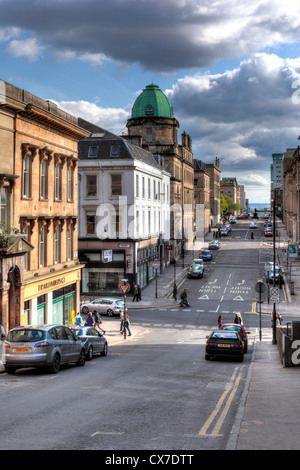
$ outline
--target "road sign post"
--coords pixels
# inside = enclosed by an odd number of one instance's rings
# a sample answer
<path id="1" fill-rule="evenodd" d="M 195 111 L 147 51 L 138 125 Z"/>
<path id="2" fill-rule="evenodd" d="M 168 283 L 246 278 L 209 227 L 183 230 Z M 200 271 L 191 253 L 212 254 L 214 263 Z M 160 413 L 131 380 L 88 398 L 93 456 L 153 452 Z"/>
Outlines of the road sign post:
<path id="1" fill-rule="evenodd" d="M 156 285 L 155 296 L 157 299 L 157 272 L 160 266 L 160 262 L 159 260 L 155 260 L 154 262 L 153 260 L 153 267 L 156 271 Z"/>

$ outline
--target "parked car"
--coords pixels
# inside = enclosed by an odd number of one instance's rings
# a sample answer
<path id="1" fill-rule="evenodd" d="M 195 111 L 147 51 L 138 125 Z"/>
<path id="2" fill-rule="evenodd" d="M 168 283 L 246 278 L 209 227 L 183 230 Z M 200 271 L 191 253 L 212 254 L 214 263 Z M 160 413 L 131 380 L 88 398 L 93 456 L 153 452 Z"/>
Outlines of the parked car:
<path id="1" fill-rule="evenodd" d="M 108 346 L 106 338 L 95 328 L 91 327 L 73 327 L 72 330 L 77 338 L 79 338 L 83 344 L 85 348 L 86 354 L 86 358 L 91 361 L 95 354 L 99 354 L 106 357 L 108 350 Z"/>
<path id="2" fill-rule="evenodd" d="M 217 250 L 219 249 L 221 245 L 219 241 L 218 240 L 214 240 L 210 242 L 208 246 L 209 250 Z"/>
<path id="3" fill-rule="evenodd" d="M 13 374 L 17 369 L 31 367 L 46 368 L 52 373 L 57 373 L 62 364 L 75 363 L 79 366 L 84 366 L 86 359 L 86 353 L 84 345 L 74 334 L 72 330 L 66 326 L 62 325 L 32 325 L 28 326 L 21 326 L 11 329 L 8 333 L 4 346 L 5 356 L 4 361 L 6 373 Z"/>
<path id="4" fill-rule="evenodd" d="M 232 226 L 230 224 L 226 224 L 224 228 L 226 228 L 229 232 L 232 231 Z"/>
<path id="5" fill-rule="evenodd" d="M 238 216 L 237 219 L 246 219 L 250 216 L 247 214 L 242 214 Z"/>
<path id="6" fill-rule="evenodd" d="M 272 229 L 269 227 L 267 227 L 264 232 L 264 236 L 267 237 L 272 237 L 273 235 Z"/>
<path id="7" fill-rule="evenodd" d="M 235 331 L 214 330 L 207 338 L 205 349 L 205 359 L 208 360 L 212 357 L 234 357 L 242 361 L 244 357 L 244 344 L 242 339 L 239 333 Z"/>
<path id="8" fill-rule="evenodd" d="M 95 310 L 101 314 L 107 315 L 111 317 L 115 315 L 119 315 L 124 309 L 124 301 L 120 299 L 112 298 L 99 298 L 92 301 L 83 303 L 81 306 L 81 310 L 84 315 L 91 311 L 92 312 Z"/>
<path id="9" fill-rule="evenodd" d="M 236 218 L 234 217 L 230 219 L 230 224 L 235 224 L 236 222 Z"/>
<path id="10" fill-rule="evenodd" d="M 274 270 L 273 268 L 274 264 L 275 263 L 271 262 L 267 264 L 270 264 L 271 266 L 271 270 L 267 271 L 264 272 L 265 278 L 267 283 L 273 283 L 274 279 Z M 279 265 L 277 264 L 275 264 L 275 283 L 277 283 L 281 284 L 283 280 L 283 278 L 281 270 Z"/>
<path id="11" fill-rule="evenodd" d="M 235 331 L 239 333 L 243 341 L 244 345 L 244 353 L 247 353 L 248 349 L 248 339 L 247 335 L 251 333 L 250 332 L 246 332 L 243 325 L 232 323 L 234 324 L 223 324 L 220 330 L 227 331 Z"/>
<path id="12" fill-rule="evenodd" d="M 212 259 L 212 254 L 210 250 L 201 250 L 199 253 L 199 257 L 205 261 L 211 261 Z"/>
<path id="13" fill-rule="evenodd" d="M 221 231 L 221 236 L 228 236 L 229 231 L 228 228 L 224 227 Z"/>
<path id="14" fill-rule="evenodd" d="M 191 265 L 198 264 L 202 266 L 204 270 L 204 266 L 203 259 L 199 258 L 200 259 L 194 259 L 191 264 Z"/>
<path id="15" fill-rule="evenodd" d="M 203 264 L 191 264 L 189 268 L 188 269 L 188 274 L 187 272 L 188 278 L 203 278 L 204 272 Z"/>
<path id="16" fill-rule="evenodd" d="M 251 223 L 250 224 L 250 229 L 257 229 L 257 224 L 253 222 Z"/>

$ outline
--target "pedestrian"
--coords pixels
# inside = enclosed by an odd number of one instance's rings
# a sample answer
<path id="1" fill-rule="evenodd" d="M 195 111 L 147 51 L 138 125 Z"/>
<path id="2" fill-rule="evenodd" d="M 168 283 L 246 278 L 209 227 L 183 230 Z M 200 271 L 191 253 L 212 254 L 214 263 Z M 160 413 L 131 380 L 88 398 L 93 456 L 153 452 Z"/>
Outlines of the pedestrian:
<path id="1" fill-rule="evenodd" d="M 139 284 L 137 284 L 138 299 L 139 300 L 141 301 L 141 289 Z"/>
<path id="2" fill-rule="evenodd" d="M 120 333 L 123 334 L 125 329 L 127 329 L 129 336 L 133 335 L 132 334 L 130 328 L 130 322 L 129 318 L 130 318 L 128 314 L 127 314 L 125 318 L 125 322 L 124 320 L 124 316 L 123 314 L 123 319 L 121 323 L 122 327 L 122 331 L 121 329 Z"/>
<path id="3" fill-rule="evenodd" d="M 120 313 L 120 333 L 122 334 L 124 326 L 124 313 L 122 310 Z"/>
<path id="4" fill-rule="evenodd" d="M 234 320 L 234 323 L 238 324 L 243 325 L 243 322 L 242 317 L 240 313 L 236 313 Z"/>
<path id="5" fill-rule="evenodd" d="M 134 296 L 133 294 L 133 299 L 132 299 L 134 302 L 135 298 L 138 302 L 138 287 L 135 283 L 133 291 Z"/>
<path id="6" fill-rule="evenodd" d="M 75 325 L 78 326 L 83 326 L 82 318 L 80 312 L 77 312 L 76 316 L 75 317 Z"/>
<path id="7" fill-rule="evenodd" d="M 103 332 L 104 335 L 105 333 L 105 332 L 100 326 L 100 325 L 102 322 L 100 314 L 95 309 L 93 312 L 95 320 L 94 323 L 94 328 L 97 328 Z"/>
<path id="8" fill-rule="evenodd" d="M 87 317 L 85 325 L 88 326 L 93 326 L 94 324 L 94 319 L 92 313 L 93 312 L 89 312 Z"/>
<path id="9" fill-rule="evenodd" d="M 224 317 L 220 316 L 218 318 L 218 328 L 221 329 L 223 324 L 223 318 Z"/>
<path id="10" fill-rule="evenodd" d="M 188 304 L 187 293 L 187 288 L 185 288 L 183 292 L 181 294 L 181 301 L 179 305 L 182 307 L 185 306 L 190 307 L 189 302 Z"/>
<path id="11" fill-rule="evenodd" d="M 173 297 L 176 302 L 177 300 L 177 287 L 176 283 L 174 283 L 173 288 Z"/>

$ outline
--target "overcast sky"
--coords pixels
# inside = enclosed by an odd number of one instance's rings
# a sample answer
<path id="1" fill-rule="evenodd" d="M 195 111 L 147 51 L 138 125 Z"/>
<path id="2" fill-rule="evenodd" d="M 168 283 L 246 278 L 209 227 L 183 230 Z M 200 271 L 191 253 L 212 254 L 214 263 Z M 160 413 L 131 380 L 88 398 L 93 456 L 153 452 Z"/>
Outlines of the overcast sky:
<path id="1" fill-rule="evenodd" d="M 180 121 L 180 133 L 185 131 L 192 136 L 194 157 L 211 164 L 218 155 L 221 163 L 222 176 L 233 176 L 246 187 L 246 194 L 252 203 L 269 202 L 271 153 L 282 153 L 288 148 L 297 148 L 300 128 L 300 2 L 291 0 L 150 0 L 0 0 L 0 78 L 43 98 L 56 101 L 60 107 L 116 133 L 126 131 L 126 123 L 137 95 L 152 81 L 166 93 L 174 108 L 175 117 Z"/>

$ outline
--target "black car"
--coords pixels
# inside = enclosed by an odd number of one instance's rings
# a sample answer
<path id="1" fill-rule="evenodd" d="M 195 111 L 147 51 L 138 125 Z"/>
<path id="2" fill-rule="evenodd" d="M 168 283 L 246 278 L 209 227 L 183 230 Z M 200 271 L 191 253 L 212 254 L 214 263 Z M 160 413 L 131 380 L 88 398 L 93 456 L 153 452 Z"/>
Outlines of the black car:
<path id="1" fill-rule="evenodd" d="M 187 272 L 188 278 L 203 278 L 204 273 L 203 266 L 204 265 L 198 264 L 192 264 L 188 269 L 188 274 Z"/>
<path id="2" fill-rule="evenodd" d="M 231 357 L 236 358 L 241 361 L 243 361 L 244 355 L 244 344 L 242 339 L 238 332 L 234 331 L 214 330 L 207 338 L 205 352 L 205 359 L 208 360 L 213 357 Z"/>

